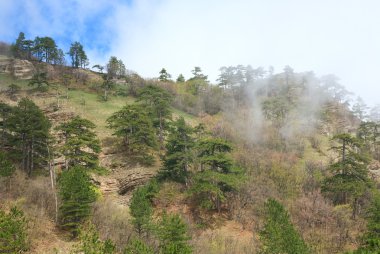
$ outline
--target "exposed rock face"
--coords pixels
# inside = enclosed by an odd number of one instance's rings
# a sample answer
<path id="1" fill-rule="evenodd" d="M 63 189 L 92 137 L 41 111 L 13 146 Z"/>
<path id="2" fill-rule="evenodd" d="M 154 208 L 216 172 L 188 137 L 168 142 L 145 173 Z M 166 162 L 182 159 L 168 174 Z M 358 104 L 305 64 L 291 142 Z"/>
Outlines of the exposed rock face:
<path id="1" fill-rule="evenodd" d="M 0 73 L 6 73 L 10 74 L 11 73 L 11 69 L 12 63 L 11 65 L 12 59 L 8 58 L 0 58 Z"/>
<path id="2" fill-rule="evenodd" d="M 31 79 L 33 75 L 35 72 L 35 68 L 33 64 L 30 61 L 26 60 L 15 59 L 7 58 L 0 58 L 0 73 L 7 73 L 13 75 L 15 78 L 20 79 Z"/>

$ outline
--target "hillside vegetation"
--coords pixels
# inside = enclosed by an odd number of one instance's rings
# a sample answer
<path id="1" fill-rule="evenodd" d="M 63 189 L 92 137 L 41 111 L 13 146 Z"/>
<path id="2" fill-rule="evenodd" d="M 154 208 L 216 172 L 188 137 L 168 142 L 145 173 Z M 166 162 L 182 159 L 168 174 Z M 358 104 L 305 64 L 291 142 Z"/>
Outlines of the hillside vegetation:
<path id="1" fill-rule="evenodd" d="M 7 56 L 1 56 L 0 99 L 0 253 L 279 253 L 379 253 L 380 245 L 379 221 L 380 128 L 377 107 L 370 111 L 361 99 L 350 105 L 350 95 L 332 74 L 318 78 L 311 72 L 297 73 L 287 65 L 281 73 L 240 65 L 221 68 L 217 84 L 212 84 L 199 67 L 195 67 L 190 78 L 186 79 L 181 75 L 174 81 L 164 67 L 155 79 L 145 79 L 126 68 L 121 60 L 112 56 L 106 66 L 96 65 L 89 71 L 87 57 L 81 44 L 75 41 L 70 49 L 71 66 L 66 66 L 63 53 L 47 36 L 30 42 L 31 48 L 21 33 Z M 17 76 L 14 69 L 17 59 L 25 60 L 31 75 Z"/>

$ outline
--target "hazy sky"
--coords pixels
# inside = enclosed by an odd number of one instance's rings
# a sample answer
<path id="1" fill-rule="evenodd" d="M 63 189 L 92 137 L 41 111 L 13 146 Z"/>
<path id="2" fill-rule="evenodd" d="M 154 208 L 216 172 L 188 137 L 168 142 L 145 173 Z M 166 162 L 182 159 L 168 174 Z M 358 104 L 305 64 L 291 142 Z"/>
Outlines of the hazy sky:
<path id="1" fill-rule="evenodd" d="M 0 0 L 0 40 L 10 42 L 14 41 L 20 31 L 24 31 L 29 39 L 38 35 L 54 37 L 60 46 L 67 50 L 71 42 L 78 40 L 83 43 L 92 64 L 103 63 L 112 55 L 122 59 L 128 68 L 136 71 L 146 77 L 156 77 L 163 66 L 175 77 L 182 72 L 187 79 L 193 66 L 200 66 L 213 82 L 217 76 L 219 67 L 238 64 L 267 67 L 272 65 L 278 73 L 288 64 L 296 71 L 314 71 L 318 76 L 332 73 L 341 78 L 341 83 L 356 94 L 361 96 L 371 105 L 380 103 L 380 13 L 380 1 L 376 0 L 213 0 L 128 0 Z"/>

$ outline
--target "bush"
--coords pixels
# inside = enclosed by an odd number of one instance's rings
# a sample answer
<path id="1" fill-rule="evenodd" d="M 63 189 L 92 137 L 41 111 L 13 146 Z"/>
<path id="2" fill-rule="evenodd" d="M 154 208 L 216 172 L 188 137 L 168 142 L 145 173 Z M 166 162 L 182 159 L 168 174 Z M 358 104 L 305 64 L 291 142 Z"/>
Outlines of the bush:
<path id="1" fill-rule="evenodd" d="M 0 210 L 0 253 L 20 253 L 26 251 L 28 248 L 28 240 L 26 231 L 27 229 L 27 222 L 22 211 L 15 207 L 10 210 L 9 214 L 4 212 L 5 211 Z"/>
<path id="2" fill-rule="evenodd" d="M 94 225 L 90 224 L 86 227 L 82 227 L 80 231 L 80 238 L 79 236 L 80 242 L 75 247 L 73 253 L 88 254 L 110 254 L 115 253 L 115 247 L 112 241 L 108 240 L 108 239 L 104 241 L 100 240 L 99 235 Z"/>
<path id="3" fill-rule="evenodd" d="M 124 251 L 124 254 L 153 254 L 154 252 L 152 248 L 145 243 L 139 239 L 133 239 L 131 240 L 130 240 Z"/>

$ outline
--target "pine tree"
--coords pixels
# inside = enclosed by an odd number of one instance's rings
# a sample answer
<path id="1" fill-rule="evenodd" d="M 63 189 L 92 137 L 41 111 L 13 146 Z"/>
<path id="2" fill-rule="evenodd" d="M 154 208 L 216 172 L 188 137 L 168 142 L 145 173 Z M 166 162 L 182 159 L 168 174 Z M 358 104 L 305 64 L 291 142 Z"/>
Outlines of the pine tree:
<path id="1" fill-rule="evenodd" d="M 0 253 L 13 253 L 11 254 L 21 253 L 28 250 L 27 221 L 22 211 L 14 207 L 7 213 L 0 209 Z"/>
<path id="2" fill-rule="evenodd" d="M 171 94 L 165 90 L 157 86 L 150 85 L 140 90 L 139 95 L 138 101 L 142 102 L 143 105 L 149 109 L 151 118 L 154 126 L 158 131 L 158 136 L 161 148 L 162 150 L 164 147 L 164 138 L 168 123 L 171 119 L 171 114 L 170 105 L 173 99 Z"/>
<path id="3" fill-rule="evenodd" d="M 370 182 L 368 176 L 368 168 L 367 170 L 368 159 L 365 155 L 361 153 L 361 141 L 349 134 L 338 134 L 332 138 L 338 142 L 338 146 L 334 146 L 331 148 L 340 154 L 338 161 L 332 164 L 329 168 L 332 174 L 332 176 L 326 178 L 322 186 L 322 192 L 333 194 L 333 199 L 335 203 L 346 204 L 352 202 L 353 212 L 353 219 L 356 216 L 358 208 L 358 202 L 360 197 L 370 186 Z"/>
<path id="4" fill-rule="evenodd" d="M 86 54 L 84 50 L 82 45 L 78 42 L 74 42 L 73 44 L 72 42 L 70 49 L 68 53 L 70 55 L 72 64 L 72 67 L 76 68 L 81 67 L 85 67 L 88 62 L 88 59 Z"/>
<path id="5" fill-rule="evenodd" d="M 60 211 L 60 226 L 65 229 L 71 232 L 73 237 L 77 237 L 79 232 L 79 226 L 90 214 L 91 207 L 91 203 L 95 201 L 96 197 L 96 194 L 92 185 L 89 177 L 84 169 L 80 167 L 74 167 L 69 170 L 62 173 L 58 180 L 59 190 L 59 195 L 61 198 L 62 202 L 59 209 Z"/>
<path id="6" fill-rule="evenodd" d="M 86 119 L 81 118 L 78 116 L 67 122 L 62 124 L 57 128 L 61 133 L 63 143 L 60 149 L 61 153 L 65 156 L 66 162 L 67 167 L 75 165 L 79 165 L 86 168 L 94 168 L 98 166 L 98 155 L 101 149 L 99 140 L 94 130 L 96 126 L 90 121 Z"/>
<path id="7" fill-rule="evenodd" d="M 159 172 L 159 178 L 164 179 L 168 179 L 184 183 L 188 182 L 190 162 L 191 163 L 193 159 L 192 150 L 194 146 L 194 139 L 191 135 L 194 131 L 191 126 L 187 125 L 183 117 L 181 117 L 173 122 L 171 130 L 167 140 L 166 149 L 166 154 L 163 160 L 163 165 Z"/>
<path id="8" fill-rule="evenodd" d="M 149 188 L 147 186 L 143 186 L 136 189 L 133 194 L 130 204 L 130 212 L 133 218 L 132 223 L 135 228 L 140 237 L 143 233 L 147 234 L 150 230 L 153 211 L 151 201 L 149 198 L 150 192 Z"/>
<path id="9" fill-rule="evenodd" d="M 47 79 L 47 74 L 46 72 L 42 72 L 38 71 L 38 72 L 34 74 L 32 78 L 29 82 L 28 85 L 31 86 L 37 86 L 37 89 L 41 91 L 45 91 L 49 85 L 49 83 Z"/>
<path id="10" fill-rule="evenodd" d="M 11 115 L 13 112 L 13 107 L 7 104 L 0 102 L 0 136 L 1 134 L 0 141 L 0 148 L 3 149 L 7 146 L 11 145 L 9 143 L 11 138 L 11 134 L 9 130 L 9 119 Z"/>
<path id="11" fill-rule="evenodd" d="M 185 76 L 184 78 L 183 74 L 179 74 L 179 75 L 176 80 L 177 83 L 181 83 L 185 82 Z"/>
<path id="12" fill-rule="evenodd" d="M 170 81 L 171 75 L 167 72 L 165 68 L 164 69 L 163 67 L 159 73 L 160 75 L 158 79 L 162 82 L 165 82 Z"/>
<path id="13" fill-rule="evenodd" d="M 18 104 L 18 106 L 14 108 L 13 113 L 9 118 L 8 125 L 9 130 L 13 135 L 11 143 L 17 154 L 21 157 L 23 169 L 24 169 L 30 177 L 36 165 L 40 165 L 47 161 L 47 146 L 49 138 L 50 138 L 49 133 L 51 125 L 50 121 L 32 100 L 23 97 Z"/>
<path id="14" fill-rule="evenodd" d="M 123 253 L 126 254 L 154 254 L 154 249 L 149 246 L 141 240 L 136 238 L 134 238 L 130 240 Z"/>
<path id="15" fill-rule="evenodd" d="M 112 116 L 107 119 L 108 127 L 115 130 L 114 135 L 123 138 L 124 144 L 130 154 L 141 154 L 146 159 L 146 155 L 149 150 L 156 147 L 156 140 L 154 134 L 154 130 L 152 124 L 152 122 L 149 118 L 145 110 L 139 105 L 127 105 L 119 111 L 115 112 Z"/>
<path id="16" fill-rule="evenodd" d="M 359 127 L 357 134 L 357 137 L 361 140 L 362 140 L 364 144 L 364 148 L 371 154 L 372 154 L 373 158 L 379 160 L 380 158 L 380 123 L 373 122 L 369 121 L 365 122 L 362 122 Z"/>
<path id="17" fill-rule="evenodd" d="M 362 239 L 362 243 L 360 247 L 353 253 L 356 254 L 380 254 L 380 194 L 378 190 L 374 190 L 374 195 L 372 199 L 371 204 L 367 212 L 367 231 L 364 235 Z"/>
<path id="18" fill-rule="evenodd" d="M 259 253 L 264 254 L 298 254 L 311 253 L 300 235 L 295 229 L 290 220 L 288 212 L 284 208 L 279 202 L 273 199 L 269 199 L 265 204 L 265 224 L 263 229 L 259 233 L 260 238 L 262 246 Z"/>
<path id="19" fill-rule="evenodd" d="M 13 164 L 7 159 L 7 155 L 3 152 L 0 151 L 0 177 L 3 177 L 7 178 L 8 184 L 7 188 L 8 190 L 9 191 L 11 187 L 11 177 L 13 174 L 15 170 L 15 168 Z"/>
<path id="20" fill-rule="evenodd" d="M 201 165 L 200 171 L 194 177 L 194 182 L 189 191 L 200 204 L 202 207 L 210 209 L 215 208 L 220 212 L 222 204 L 226 199 L 226 193 L 236 189 L 241 179 L 241 175 L 238 169 L 234 167 L 231 159 L 228 154 L 232 149 L 231 145 L 225 140 L 218 138 L 206 138 L 199 141 L 198 146 L 198 159 Z"/>
<path id="21" fill-rule="evenodd" d="M 157 235 L 160 241 L 160 253 L 165 254 L 175 254 L 179 253 L 184 254 L 188 254 L 192 253 L 192 249 L 188 242 L 190 239 L 187 232 L 187 226 L 182 220 L 178 214 L 168 214 L 164 213 L 158 227 L 157 231 Z"/>

